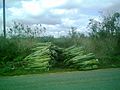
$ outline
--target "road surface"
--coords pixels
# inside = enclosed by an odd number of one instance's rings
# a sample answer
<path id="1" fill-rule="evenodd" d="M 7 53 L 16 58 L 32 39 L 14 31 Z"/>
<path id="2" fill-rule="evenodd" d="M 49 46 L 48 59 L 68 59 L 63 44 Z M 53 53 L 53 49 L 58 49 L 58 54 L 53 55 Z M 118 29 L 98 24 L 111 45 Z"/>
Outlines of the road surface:
<path id="1" fill-rule="evenodd" d="M 28 75 L 14 76 L 0 77 L 0 90 L 120 90 L 120 68 L 116 68 L 114 69 L 104 69 L 88 71 L 79 71 L 69 72 L 59 73 L 41 74 Z"/>

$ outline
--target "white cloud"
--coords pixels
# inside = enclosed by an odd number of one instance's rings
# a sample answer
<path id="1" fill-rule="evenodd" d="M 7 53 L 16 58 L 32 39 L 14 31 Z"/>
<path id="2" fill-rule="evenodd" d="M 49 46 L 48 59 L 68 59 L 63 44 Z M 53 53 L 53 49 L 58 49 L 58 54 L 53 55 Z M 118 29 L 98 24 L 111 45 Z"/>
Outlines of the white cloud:
<path id="1" fill-rule="evenodd" d="M 51 8 L 60 6 L 66 3 L 68 1 L 66 0 L 41 0 L 41 5 L 45 8 Z"/>
<path id="2" fill-rule="evenodd" d="M 81 5 L 82 5 L 82 7 L 85 7 L 85 8 L 103 8 L 103 7 L 107 7 L 113 4 L 111 1 L 111 0 L 87 0 L 87 1 L 82 1 L 82 4 Z M 113 1 L 113 0 L 112 1 Z"/>
<path id="3" fill-rule="evenodd" d="M 12 16 L 17 16 L 15 17 L 23 16 L 24 12 L 22 8 L 10 7 L 12 8 L 8 8 L 8 11 L 10 11 Z"/>
<path id="4" fill-rule="evenodd" d="M 73 26 L 75 22 L 75 20 L 72 20 L 68 18 L 63 18 L 62 21 L 63 25 L 69 27 Z"/>
<path id="5" fill-rule="evenodd" d="M 58 14 L 59 15 L 64 14 L 66 10 L 64 9 L 51 9 L 50 12 L 57 15 Z"/>
<path id="6" fill-rule="evenodd" d="M 47 10 L 51 8 L 57 7 L 66 3 L 68 1 L 66 0 L 34 0 L 30 1 L 21 1 L 22 5 L 23 10 L 24 8 L 25 13 L 27 13 L 35 16 L 39 15 L 43 13 Z"/>
<path id="7" fill-rule="evenodd" d="M 21 7 L 17 8 L 19 7 L 9 7 L 8 9 L 12 14 L 14 16 L 23 16 L 23 13 L 25 15 L 26 14 L 32 16 L 37 16 L 42 14 L 46 11 L 51 8 L 57 7 L 66 3 L 68 1 L 66 0 L 32 0 L 26 1 L 28 0 L 24 1 L 20 1 L 21 5 Z M 57 11 L 59 10 L 57 10 L 53 11 L 59 14 L 63 12 L 62 10 Z"/>
<path id="8" fill-rule="evenodd" d="M 44 11 L 39 2 L 38 2 L 34 0 L 32 1 L 27 2 L 29 1 L 21 1 L 22 5 L 22 9 L 23 9 L 25 13 L 36 16 L 42 13 L 44 12 L 42 11 Z"/>
<path id="9" fill-rule="evenodd" d="M 0 7 L 0 17 L 2 17 L 3 11 L 2 7 L 1 9 Z M 3 19 L 1 18 L 0 18 L 1 21 Z"/>
<path id="10" fill-rule="evenodd" d="M 106 8 L 103 8 L 103 14 L 106 15 L 112 14 L 116 12 L 119 12 L 120 14 L 120 2 L 116 2 L 118 3 L 115 3 L 112 5 Z"/>

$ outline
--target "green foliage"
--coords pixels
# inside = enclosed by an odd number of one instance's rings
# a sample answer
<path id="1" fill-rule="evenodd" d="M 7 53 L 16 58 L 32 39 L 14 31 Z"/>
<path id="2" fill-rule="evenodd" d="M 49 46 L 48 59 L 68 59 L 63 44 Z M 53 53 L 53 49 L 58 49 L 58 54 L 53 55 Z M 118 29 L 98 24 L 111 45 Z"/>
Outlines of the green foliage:
<path id="1" fill-rule="evenodd" d="M 120 44 L 120 23 L 119 25 L 120 21 L 120 13 L 115 13 L 113 14 L 108 16 L 104 16 L 102 22 L 101 22 L 91 19 L 89 24 L 89 28 L 92 32 L 90 34 L 90 39 L 89 37 L 90 43 L 87 45 L 86 43 L 87 51 L 92 52 L 96 54 L 96 57 L 100 59 L 103 66 L 106 65 L 110 65 L 115 64 L 116 66 L 118 62 L 120 64 L 119 60 L 120 61 L 119 55 L 120 57 L 120 46 L 119 48 Z M 115 62 L 118 61 L 117 63 Z"/>
<path id="2" fill-rule="evenodd" d="M 16 38 L 18 39 L 14 38 L 7 38 L 5 39 L 4 37 L 0 37 L 0 43 L 1 41 L 0 46 L 0 68 L 7 67 L 13 68 L 15 69 L 19 67 L 25 67 L 23 66 L 27 64 L 27 62 L 24 62 L 23 59 L 24 58 L 32 52 L 31 49 L 33 46 L 35 42 L 30 39 L 24 39 L 20 38 L 22 39 L 18 38 L 20 39 Z"/>
<path id="3" fill-rule="evenodd" d="M 71 46 L 75 44 L 74 43 L 70 41 L 72 40 L 68 37 L 62 36 L 58 38 L 54 38 L 54 40 L 52 42 L 57 46 L 61 47 L 62 48 L 66 48 Z"/>

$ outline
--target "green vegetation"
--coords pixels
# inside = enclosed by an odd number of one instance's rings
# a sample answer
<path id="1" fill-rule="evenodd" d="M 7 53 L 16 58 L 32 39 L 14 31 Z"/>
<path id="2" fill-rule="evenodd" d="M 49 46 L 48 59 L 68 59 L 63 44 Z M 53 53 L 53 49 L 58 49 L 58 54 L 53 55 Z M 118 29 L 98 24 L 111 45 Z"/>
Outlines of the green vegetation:
<path id="1" fill-rule="evenodd" d="M 110 16 L 104 16 L 101 22 L 91 19 L 88 25 L 88 30 L 90 30 L 91 31 L 88 36 L 85 35 L 78 32 L 76 32 L 76 28 L 72 27 L 67 36 L 62 36 L 58 38 L 54 38 L 53 36 L 45 36 L 41 35 L 46 31 L 46 28 L 41 25 L 36 25 L 35 28 L 31 28 L 30 26 L 24 25 L 20 23 L 14 23 L 12 27 L 9 28 L 9 30 L 8 35 L 7 33 L 8 38 L 4 38 L 3 36 L 0 36 L 0 74 L 3 75 L 9 74 L 14 72 L 13 76 L 14 75 L 18 72 L 20 74 L 32 73 L 36 73 L 43 72 L 48 71 L 46 72 L 56 69 L 71 70 L 87 70 L 99 68 L 114 67 L 120 67 L 120 19 L 120 13 L 116 13 Z"/>

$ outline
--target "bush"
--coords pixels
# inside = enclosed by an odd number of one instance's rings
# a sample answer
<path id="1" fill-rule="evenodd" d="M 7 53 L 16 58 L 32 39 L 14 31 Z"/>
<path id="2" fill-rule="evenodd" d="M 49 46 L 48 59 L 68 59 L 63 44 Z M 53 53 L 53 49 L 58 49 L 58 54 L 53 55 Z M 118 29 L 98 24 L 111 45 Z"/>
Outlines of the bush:
<path id="1" fill-rule="evenodd" d="M 24 57 L 25 57 L 31 53 L 32 52 L 31 49 L 33 46 L 34 42 L 32 41 L 30 40 L 32 39 L 28 39 L 16 38 L 6 38 L 5 40 L 5 38 L 1 36 L 0 39 L 1 43 L 0 44 L 0 65 L 1 67 L 6 66 L 8 62 L 12 62 L 13 64 L 17 62 L 19 62 L 21 64 Z M 16 66 L 17 67 L 20 65 Z"/>

